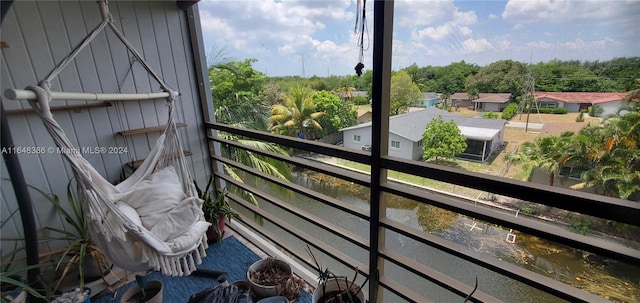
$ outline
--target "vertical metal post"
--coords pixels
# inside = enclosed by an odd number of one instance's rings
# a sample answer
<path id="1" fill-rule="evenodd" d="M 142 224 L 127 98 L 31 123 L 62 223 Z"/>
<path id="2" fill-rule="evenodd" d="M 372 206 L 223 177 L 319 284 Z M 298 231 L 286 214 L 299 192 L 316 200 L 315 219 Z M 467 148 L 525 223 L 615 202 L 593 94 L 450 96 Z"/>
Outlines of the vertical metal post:
<path id="1" fill-rule="evenodd" d="M 12 184 L 17 200 L 22 222 L 25 241 L 26 261 L 28 266 L 39 264 L 39 258 L 37 232 L 33 210 L 28 190 L 17 154 L 13 153 L 4 153 L 3 156 Z M 6 114 L 0 99 L 0 139 L 2 149 L 12 150 L 14 146 Z M 27 271 L 27 283 L 36 290 L 43 290 L 40 268 L 37 265 Z M 4 21 L 6 14 L 13 3 L 13 0 L 2 1 L 0 23 Z M 34 297 L 28 293 L 27 302 L 43 302 L 45 301 Z"/>
<path id="2" fill-rule="evenodd" d="M 379 286 L 379 278 L 383 273 L 383 262 L 379 256 L 379 248 L 384 247 L 385 233 L 379 226 L 380 218 L 386 217 L 386 205 L 381 190 L 381 185 L 387 181 L 387 170 L 382 168 L 381 157 L 388 156 L 391 69 L 393 18 L 393 0 L 375 0 L 374 5 L 373 48 L 372 118 L 372 134 L 371 163 L 370 240 L 369 263 L 370 276 L 369 289 L 369 302 L 375 303 L 382 294 L 382 290 Z"/>
<path id="3" fill-rule="evenodd" d="M 39 259 L 37 231 L 31 200 L 17 154 L 12 152 L 2 153 L 16 197 L 18 205 L 22 223 L 27 266 L 34 266 L 27 271 L 27 282 L 34 290 L 43 291 L 40 268 L 32 265 L 39 265 Z M 6 114 L 0 99 L 0 112 L 1 116 L 0 123 L 0 129 L 1 133 L 0 137 L 2 149 L 12 151 L 14 146 Z M 28 293 L 28 302 L 43 302 L 45 301 L 33 297 L 31 293 Z"/>
<path id="4" fill-rule="evenodd" d="M 215 111 L 213 103 L 208 71 L 207 60 L 205 55 L 200 17 L 199 16 L 199 6 L 196 4 L 186 8 L 187 14 L 192 54 L 194 58 L 195 66 L 196 78 L 198 82 L 198 95 L 200 99 L 200 103 L 204 122 L 215 122 Z M 205 138 L 208 142 L 208 147 L 210 166 L 212 172 L 218 171 L 222 171 L 222 165 L 215 160 L 211 159 L 211 155 L 217 154 L 221 154 L 220 147 L 218 143 L 211 142 Z M 205 136 L 213 135 L 217 137 L 217 131 L 207 129 L 203 124 Z M 216 188 L 222 187 L 220 180 L 216 179 Z"/>

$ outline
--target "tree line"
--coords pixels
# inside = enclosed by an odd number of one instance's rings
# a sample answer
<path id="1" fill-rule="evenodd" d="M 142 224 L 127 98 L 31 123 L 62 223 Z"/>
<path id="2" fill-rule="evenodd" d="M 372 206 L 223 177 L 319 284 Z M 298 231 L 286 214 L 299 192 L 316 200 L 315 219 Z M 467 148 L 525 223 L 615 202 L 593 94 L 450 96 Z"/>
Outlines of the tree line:
<path id="1" fill-rule="evenodd" d="M 403 71 L 408 73 L 421 92 L 435 92 L 450 95 L 457 92 L 475 92 L 479 93 L 508 92 L 516 96 L 523 94 L 525 87 L 525 81 L 530 75 L 535 81 L 535 90 L 551 92 L 627 92 L 640 88 L 640 57 L 623 57 L 605 61 L 554 60 L 529 64 L 512 60 L 500 60 L 485 66 L 481 66 L 463 61 L 455 62 L 445 66 L 426 66 L 420 67 L 415 63 L 393 73 Z M 371 97 L 372 73 L 369 69 L 360 78 L 355 75 L 319 77 L 315 75 L 309 78 L 302 78 L 298 76 L 272 77 L 271 81 L 282 83 L 284 87 L 296 83 L 317 90 L 333 91 L 341 87 L 352 87 L 358 90 L 367 91 Z"/>
<path id="2" fill-rule="evenodd" d="M 336 132 L 341 128 L 356 124 L 357 114 L 349 93 L 366 85 L 369 72 L 361 77 L 329 77 L 332 81 L 325 81 L 317 76 L 306 79 L 295 77 L 270 78 L 253 68 L 255 58 L 212 65 L 209 70 L 215 113 L 218 122 L 243 127 L 312 139 Z M 570 165 L 582 170 L 583 187 L 592 187 L 597 193 L 632 200 L 640 200 L 640 136 L 640 106 L 632 102 L 626 114 L 606 120 L 601 126 L 588 126 L 577 134 L 566 134 L 541 138 L 531 143 L 523 144 L 522 150 L 511 160 L 516 162 L 520 160 L 553 173 L 562 165 Z M 491 85 L 501 89 L 517 91 L 520 87 L 516 81 L 527 70 L 523 64 L 509 60 L 495 62 L 482 68 L 462 62 L 452 64 L 446 67 L 455 70 L 448 74 L 450 92 L 460 91 L 457 85 Z M 391 115 L 407 112 L 408 104 L 435 85 L 434 79 L 414 81 L 427 69 L 412 66 L 393 73 L 391 81 Z M 560 62 L 556 61 L 540 65 L 538 70 L 555 67 L 562 71 L 575 70 L 579 67 L 600 70 L 600 74 L 607 74 L 612 77 L 602 83 L 618 83 L 610 87 L 624 87 L 625 79 L 638 76 L 640 68 L 630 69 L 616 64 L 620 63 L 639 64 L 640 58 L 628 58 L 599 63 Z M 432 139 L 440 135 L 436 128 L 426 129 L 424 136 L 425 150 L 425 159 L 445 158 L 457 152 L 432 153 L 431 149 L 437 150 Z M 457 150 L 464 150 L 464 144 L 460 143 Z M 257 157 L 238 154 L 233 157 Z M 636 83 L 625 88 L 639 87 Z M 277 162 L 272 169 L 277 172 Z M 228 150 L 229 155 L 237 151 Z"/>

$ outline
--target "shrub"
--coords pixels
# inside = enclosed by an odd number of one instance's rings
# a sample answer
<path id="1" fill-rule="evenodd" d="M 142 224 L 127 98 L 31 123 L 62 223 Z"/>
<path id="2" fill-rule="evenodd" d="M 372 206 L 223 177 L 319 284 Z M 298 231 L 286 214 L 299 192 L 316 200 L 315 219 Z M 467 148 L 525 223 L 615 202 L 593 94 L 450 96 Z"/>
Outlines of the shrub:
<path id="1" fill-rule="evenodd" d="M 589 230 L 591 223 L 589 219 L 582 216 L 581 216 L 576 219 L 570 222 L 570 226 L 571 230 L 582 235 L 585 235 Z"/>
<path id="2" fill-rule="evenodd" d="M 577 116 L 576 121 L 577 122 L 584 122 L 584 112 L 581 111 L 579 115 Z"/>
<path id="3" fill-rule="evenodd" d="M 369 104 L 369 99 L 368 97 L 360 96 L 355 96 L 351 98 L 353 99 L 352 100 L 353 104 L 358 105 L 364 105 Z"/>
<path id="4" fill-rule="evenodd" d="M 537 108 L 539 109 L 534 108 L 530 108 L 523 111 L 526 113 L 534 113 L 553 114 L 565 114 L 567 113 L 567 109 L 565 108 Z"/>
<path id="5" fill-rule="evenodd" d="M 503 110 L 502 115 L 502 119 L 509 120 L 513 118 L 517 113 L 518 109 L 518 104 L 516 103 L 511 103 Z"/>
<path id="6" fill-rule="evenodd" d="M 492 119 L 496 119 L 498 118 L 498 114 L 495 112 L 485 112 L 482 117 L 485 118 Z"/>
<path id="7" fill-rule="evenodd" d="M 601 107 L 596 105 L 597 106 L 590 106 L 588 109 L 589 115 L 592 117 L 596 117 L 602 114 L 604 111 Z"/>

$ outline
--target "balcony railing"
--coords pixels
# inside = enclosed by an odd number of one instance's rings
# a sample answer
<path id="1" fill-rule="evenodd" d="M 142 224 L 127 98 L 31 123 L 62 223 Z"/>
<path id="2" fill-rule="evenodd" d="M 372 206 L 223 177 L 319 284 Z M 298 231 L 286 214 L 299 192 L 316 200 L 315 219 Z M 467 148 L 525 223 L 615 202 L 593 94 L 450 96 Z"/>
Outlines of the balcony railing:
<path id="1" fill-rule="evenodd" d="M 265 204 L 256 206 L 235 194 L 228 195 L 237 206 L 261 217 L 264 223 L 275 227 L 279 232 L 271 231 L 260 224 L 250 215 L 241 216 L 241 222 L 309 268 L 315 267 L 303 246 L 309 245 L 312 249 L 332 258 L 337 262 L 370 278 L 369 287 L 369 302 L 397 302 L 389 296 L 411 302 L 430 302 L 419 289 L 409 287 L 397 278 L 410 276 L 420 281 L 411 284 L 431 283 L 461 298 L 460 303 L 474 288 L 473 282 L 463 282 L 399 252 L 393 247 L 385 245 L 386 235 L 397 234 L 419 246 L 434 248 L 457 259 L 461 263 L 451 263 L 452 267 L 473 264 L 570 302 L 604 302 L 603 298 L 485 253 L 481 253 L 401 223 L 386 216 L 385 200 L 392 194 L 513 230 L 634 266 L 640 265 L 640 251 L 615 242 L 578 234 L 561 227 L 494 208 L 478 206 L 471 202 L 447 195 L 428 191 L 382 178 L 377 195 L 372 191 L 377 187 L 371 185 L 372 175 L 365 174 L 300 157 L 289 157 L 267 152 L 211 135 L 209 139 L 216 147 L 211 157 L 217 165 L 224 163 L 247 175 L 326 205 L 368 228 L 368 232 L 349 230 L 285 201 L 290 196 L 269 194 L 255 185 L 236 181 L 221 170 L 214 172 L 217 179 L 237 189 L 251 193 Z M 390 170 L 467 187 L 635 226 L 640 226 L 640 207 L 638 203 L 563 189 L 485 175 L 431 164 L 381 156 L 379 173 L 384 176 Z M 368 210 L 357 207 L 297 184 L 268 175 L 224 157 L 220 153 L 220 147 L 241 149 L 282 161 L 299 168 L 307 169 L 368 188 L 371 197 L 380 197 L 370 201 Z M 375 161 L 369 152 L 347 149 L 326 144 L 215 123 L 207 123 L 206 128 L 251 139 L 269 142 L 295 150 L 324 155 L 368 165 Z M 480 278 L 478 288 L 468 300 L 475 302 L 499 302 L 504 299 L 500 294 L 485 292 L 482 283 L 488 283 Z M 287 216 L 293 216 L 311 224 L 306 230 L 289 222 Z M 346 253 L 335 248 L 332 241 L 342 241 L 353 247 Z M 331 235 L 336 239 L 324 242 L 316 236 L 322 231 Z M 276 214 L 265 209 L 279 209 Z"/>
<path id="2" fill-rule="evenodd" d="M 497 302 L 527 299 L 510 288 L 530 291 L 536 302 L 553 302 L 564 300 L 572 302 L 591 302 L 606 301 L 603 294 L 597 295 L 572 286 L 568 283 L 504 260 L 499 255 L 478 251 L 393 219 L 391 207 L 387 207 L 395 197 L 406 199 L 419 206 L 431 207 L 461 215 L 491 228 L 502 228 L 523 235 L 551 241 L 564 248 L 590 253 L 627 265 L 634 271 L 640 266 L 640 251 L 616 242 L 575 233 L 563 227 L 491 207 L 478 206 L 474 202 L 441 192 L 426 190 L 410 184 L 391 181 L 386 175 L 395 172 L 442 182 L 626 224 L 640 227 L 640 203 L 497 177 L 415 161 L 403 160 L 387 156 L 389 104 L 381 100 L 389 100 L 393 22 L 393 1 L 374 1 L 373 49 L 372 142 L 370 151 L 351 150 L 326 144 L 210 122 L 204 125 L 211 134 L 209 138 L 217 185 L 231 187 L 234 193 L 251 193 L 259 202 L 258 207 L 237 194 L 229 194 L 235 208 L 242 211 L 241 223 L 257 234 L 256 242 L 268 241 L 308 269 L 315 267 L 306 248 L 338 274 L 349 275 L 344 269 L 358 272 L 368 279 L 368 302 L 399 302 L 464 301 L 466 297 L 472 302 Z M 346 182 L 350 186 L 366 192 L 368 199 L 366 206 L 350 204 L 335 197 L 312 190 L 308 186 L 273 177 L 226 157 L 221 151 L 230 151 L 240 149 L 285 162 L 299 169 L 305 169 Z M 291 150 L 321 155 L 370 166 L 370 173 L 364 173 L 304 158 L 278 155 L 217 137 L 218 131 L 249 139 L 273 143 Z M 234 168 L 238 174 L 257 182 L 237 182 L 223 171 L 223 164 Z M 314 209 L 319 205 L 329 210 L 324 217 Z M 296 200 L 302 199 L 311 203 L 299 206 Z M 278 188 L 281 192 L 268 192 L 267 188 Z"/>

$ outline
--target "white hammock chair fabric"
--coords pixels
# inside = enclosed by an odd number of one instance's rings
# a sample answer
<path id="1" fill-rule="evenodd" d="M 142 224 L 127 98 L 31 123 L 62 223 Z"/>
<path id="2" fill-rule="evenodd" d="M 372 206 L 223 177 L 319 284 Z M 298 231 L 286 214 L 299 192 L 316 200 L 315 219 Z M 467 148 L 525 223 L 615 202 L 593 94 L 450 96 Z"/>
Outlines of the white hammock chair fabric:
<path id="1" fill-rule="evenodd" d="M 190 274 L 201 261 L 207 247 L 206 231 L 210 225 L 204 218 L 201 208 L 202 200 L 198 198 L 181 146 L 175 120 L 174 99 L 178 94 L 166 86 L 112 23 L 105 3 L 101 1 L 100 6 L 104 21 L 83 41 L 38 85 L 26 88 L 35 92 L 38 99 L 28 101 L 41 118 L 47 130 L 70 164 L 80 189 L 83 194 L 84 211 L 94 242 L 116 265 L 126 270 L 135 271 L 150 269 L 158 270 L 167 275 L 181 276 Z M 143 162 L 131 176 L 117 185 L 113 185 L 101 176 L 71 143 L 63 130 L 53 117 L 49 107 L 51 80 L 107 25 L 111 28 L 133 55 L 160 84 L 164 91 L 170 93 L 167 102 L 169 115 L 167 126 Z"/>

